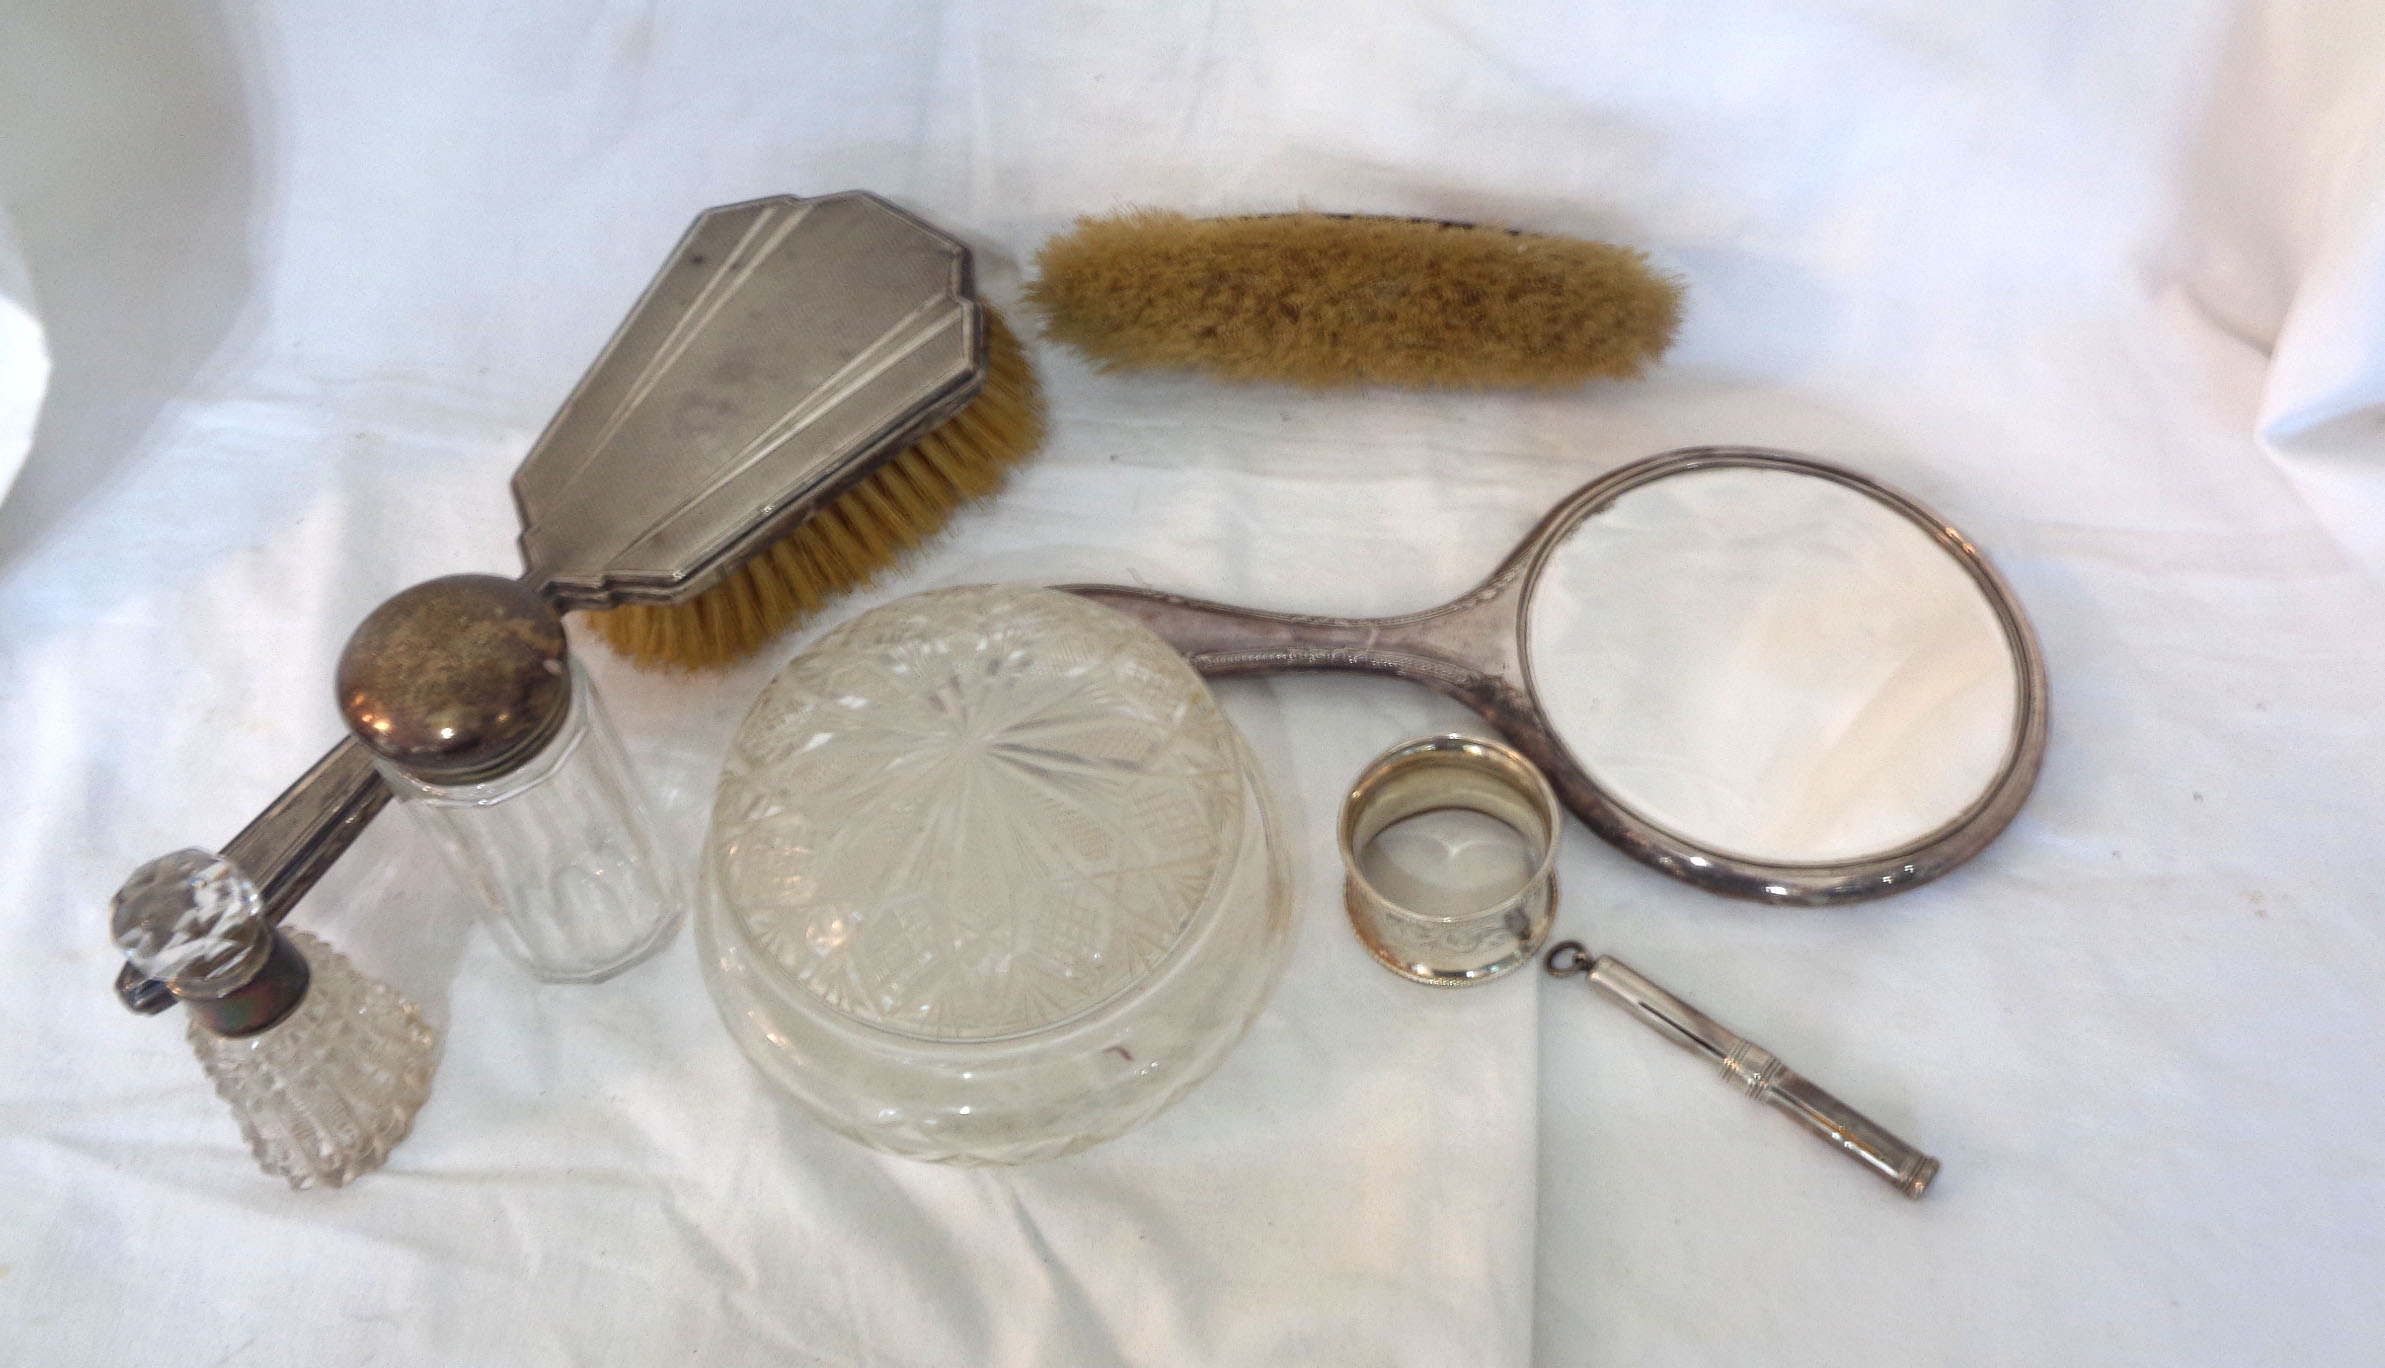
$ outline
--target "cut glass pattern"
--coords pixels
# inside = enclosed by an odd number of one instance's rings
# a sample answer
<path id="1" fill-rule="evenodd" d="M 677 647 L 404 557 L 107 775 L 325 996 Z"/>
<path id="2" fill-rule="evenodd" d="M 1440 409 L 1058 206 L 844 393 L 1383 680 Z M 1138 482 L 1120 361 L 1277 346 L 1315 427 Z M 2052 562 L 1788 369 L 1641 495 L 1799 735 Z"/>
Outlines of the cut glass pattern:
<path id="1" fill-rule="evenodd" d="M 436 1062 L 435 1035 L 414 1006 L 391 988 L 357 971 L 343 955 L 302 931 L 284 930 L 309 963 L 307 994 L 283 1021 L 257 1034 L 232 1038 L 217 1035 L 193 1015 L 188 1028 L 189 1042 L 219 1094 L 231 1107 L 259 1165 L 298 1188 L 339 1186 L 382 1165 L 426 1100 Z"/>
<path id="2" fill-rule="evenodd" d="M 203 988 L 219 978 L 229 978 L 231 987 L 243 981 L 242 968 L 253 972 L 266 934 L 258 890 L 239 870 L 221 855 L 191 847 L 157 858 L 138 868 L 114 896 L 111 929 L 116 942 L 140 973 L 187 988 Z"/>
<path id="3" fill-rule="evenodd" d="M 1046 1028 L 1085 1014 L 1148 976 L 1193 925 L 1240 833 L 1244 790 L 1236 735 L 1197 677 L 1156 637 L 1101 607 L 1056 591 L 989 586 L 924 593 L 872 611 L 830 634 L 786 669 L 753 708 L 728 759 L 715 808 L 711 853 L 723 898 L 760 951 L 835 1010 L 867 1024 L 934 1041 L 989 1041 Z"/>

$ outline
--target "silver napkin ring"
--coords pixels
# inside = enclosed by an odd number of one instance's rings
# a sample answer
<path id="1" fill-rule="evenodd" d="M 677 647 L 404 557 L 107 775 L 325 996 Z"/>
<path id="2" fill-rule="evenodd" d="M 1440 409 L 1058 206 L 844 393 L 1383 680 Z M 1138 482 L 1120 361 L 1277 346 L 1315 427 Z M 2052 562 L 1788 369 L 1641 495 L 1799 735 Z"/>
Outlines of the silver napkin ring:
<path id="1" fill-rule="evenodd" d="M 1563 813 L 1547 778 L 1521 754 L 1500 743 L 1467 736 L 1447 735 L 1417 739 L 1392 748 L 1365 767 L 1343 803 L 1338 844 L 1346 868 L 1345 901 L 1353 929 L 1382 964 L 1409 979 L 1433 985 L 1460 986 L 1489 981 L 1530 961 L 1551 931 L 1556 907 L 1555 867 Z M 1424 813 L 1454 809 L 1476 812 L 1506 825 L 1522 840 L 1532 870 L 1519 886 L 1473 907 L 1407 907 L 1369 880 L 1361 855 L 1393 824 Z"/>

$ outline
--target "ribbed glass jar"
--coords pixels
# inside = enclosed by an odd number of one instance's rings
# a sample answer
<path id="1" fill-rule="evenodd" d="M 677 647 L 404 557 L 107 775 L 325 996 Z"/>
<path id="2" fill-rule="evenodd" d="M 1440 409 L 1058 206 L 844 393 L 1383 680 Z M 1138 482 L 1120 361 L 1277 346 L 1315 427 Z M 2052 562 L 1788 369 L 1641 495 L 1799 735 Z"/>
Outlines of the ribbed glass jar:
<path id="1" fill-rule="evenodd" d="M 438 784 L 414 776 L 388 761 L 376 761 L 386 781 L 433 837 L 456 872 L 481 896 L 493 936 L 509 956 L 536 977 L 555 982 L 592 982 L 610 977 L 647 958 L 666 944 L 685 911 L 677 880 L 660 852 L 644 798 L 598 697 L 576 659 L 565 662 L 571 678 L 570 708 L 557 733 L 528 762 L 481 784 Z"/>

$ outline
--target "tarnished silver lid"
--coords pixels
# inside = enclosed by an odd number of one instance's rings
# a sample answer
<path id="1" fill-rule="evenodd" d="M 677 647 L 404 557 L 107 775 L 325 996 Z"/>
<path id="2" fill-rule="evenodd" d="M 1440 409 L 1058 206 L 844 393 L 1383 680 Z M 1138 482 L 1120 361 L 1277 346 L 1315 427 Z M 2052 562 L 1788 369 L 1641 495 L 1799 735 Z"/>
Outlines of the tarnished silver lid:
<path id="1" fill-rule="evenodd" d="M 569 710 L 568 646 L 560 621 L 536 592 L 518 581 L 490 575 L 464 574 L 437 578 L 398 593 L 374 610 L 353 632 L 337 664 L 336 689 L 341 712 L 351 731 L 370 751 L 416 778 L 439 784 L 478 783 L 501 776 L 531 759 L 559 731 Z"/>

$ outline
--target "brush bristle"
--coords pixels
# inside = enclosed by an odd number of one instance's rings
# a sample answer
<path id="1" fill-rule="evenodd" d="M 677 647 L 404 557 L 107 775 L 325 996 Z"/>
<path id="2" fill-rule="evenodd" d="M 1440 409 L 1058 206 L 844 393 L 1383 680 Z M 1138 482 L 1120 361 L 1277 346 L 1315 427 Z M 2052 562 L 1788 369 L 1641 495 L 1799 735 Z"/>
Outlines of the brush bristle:
<path id="1" fill-rule="evenodd" d="M 1556 387 L 1595 378 L 1633 378 L 1669 347 L 1680 320 L 1682 286 L 1650 269 L 1644 253 L 1611 244 L 1473 225 L 1313 213 L 1198 219 L 1170 212 L 1139 210 L 1087 220 L 1043 246 L 1028 297 L 1044 316 L 1046 336 L 1081 350 L 1102 369 L 1197 368 L 1237 380 L 1286 381 L 1314 387 L 1374 383 L 1427 387 Z"/>
<path id="2" fill-rule="evenodd" d="M 708 590 L 679 605 L 626 605 L 589 614 L 590 622 L 610 647 L 642 667 L 717 668 L 743 659 L 844 591 L 865 584 L 943 527 L 955 508 L 995 492 L 1013 466 L 1036 450 L 1044 433 L 1041 391 L 1023 347 L 995 311 L 988 307 L 989 373 L 983 389 L 965 407 Z"/>

